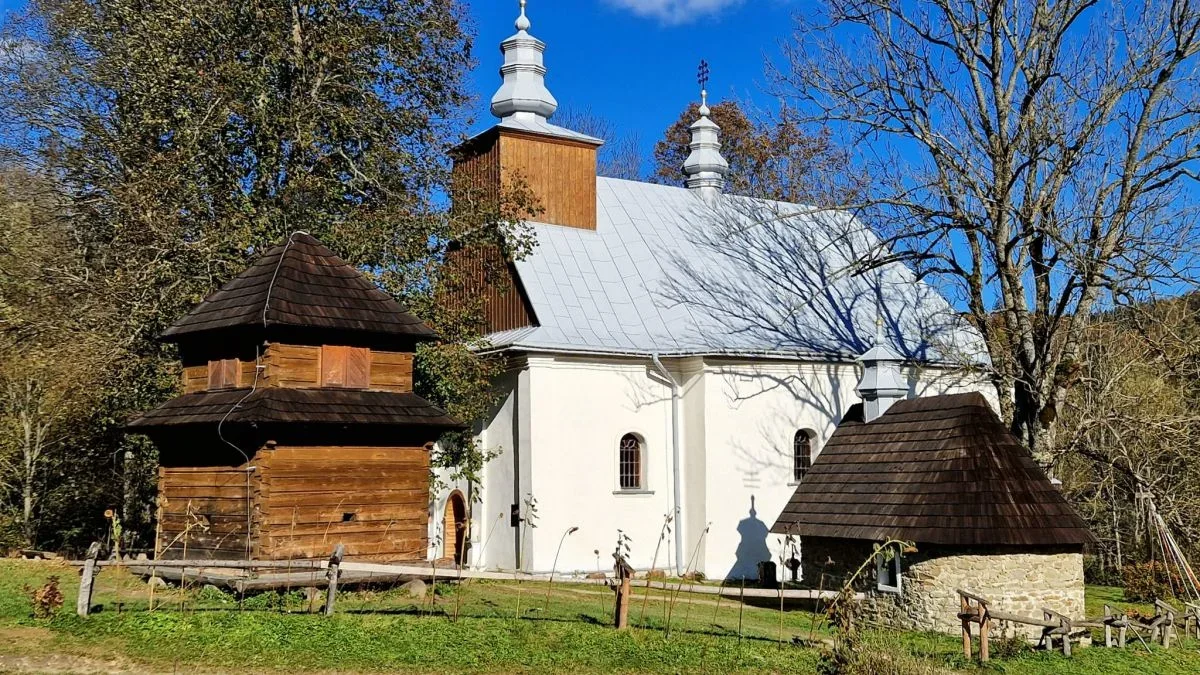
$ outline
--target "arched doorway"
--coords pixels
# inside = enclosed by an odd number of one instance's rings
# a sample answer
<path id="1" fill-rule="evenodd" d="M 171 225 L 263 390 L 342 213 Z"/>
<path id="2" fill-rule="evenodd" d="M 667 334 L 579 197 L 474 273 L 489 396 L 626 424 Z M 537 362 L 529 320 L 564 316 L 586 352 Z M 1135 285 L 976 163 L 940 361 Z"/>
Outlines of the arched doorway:
<path id="1" fill-rule="evenodd" d="M 456 490 L 452 492 L 446 503 L 444 522 L 444 542 L 443 557 L 451 560 L 457 565 L 464 564 L 466 559 L 467 539 L 468 534 L 466 501 L 461 492 Z"/>

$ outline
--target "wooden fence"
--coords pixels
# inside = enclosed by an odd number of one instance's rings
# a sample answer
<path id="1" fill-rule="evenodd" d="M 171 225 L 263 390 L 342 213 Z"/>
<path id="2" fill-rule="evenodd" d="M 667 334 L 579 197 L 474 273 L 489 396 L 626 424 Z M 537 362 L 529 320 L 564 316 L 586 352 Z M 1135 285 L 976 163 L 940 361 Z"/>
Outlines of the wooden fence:
<path id="1" fill-rule="evenodd" d="M 1040 627 L 1042 631 L 1041 647 L 1054 650 L 1056 640 L 1065 656 L 1072 655 L 1072 642 L 1090 633 L 1091 629 L 1104 629 L 1106 647 L 1125 648 L 1130 631 L 1148 649 L 1150 643 L 1157 643 L 1168 649 L 1176 632 L 1176 626 L 1183 625 L 1185 636 L 1200 636 L 1200 605 L 1188 602 L 1186 612 L 1181 612 L 1162 600 L 1155 601 L 1155 616 L 1148 621 L 1142 621 L 1114 611 L 1109 605 L 1104 605 L 1104 616 L 1076 620 L 1044 607 L 1042 619 L 1009 613 L 993 608 L 991 601 L 982 596 L 958 589 L 960 600 L 959 618 L 962 624 L 963 654 L 968 659 L 972 658 L 972 625 L 978 625 L 980 662 L 989 661 L 989 634 L 993 621 L 1002 621 Z M 1142 636 L 1144 632 L 1149 638 L 1149 642 Z"/>
<path id="2" fill-rule="evenodd" d="M 121 566 L 136 574 L 226 587 L 240 593 L 281 588 L 327 588 L 325 614 L 332 613 L 339 585 L 415 579 L 456 582 L 471 579 L 502 581 L 550 581 L 552 577 L 518 572 L 498 572 L 415 564 L 387 564 L 344 561 L 344 547 L 339 543 L 328 560 L 158 560 L 132 561 L 98 560 L 100 545 L 93 545 L 86 559 L 74 563 L 83 567 L 77 609 L 79 616 L 87 616 L 90 611 L 94 576 L 104 568 Z M 839 594 L 835 591 L 747 588 L 705 585 L 692 582 L 675 582 L 629 579 L 630 586 L 741 599 L 812 600 L 832 600 Z M 612 578 L 598 579 L 574 579 L 569 583 L 612 586 Z M 860 600 L 866 596 L 859 592 L 854 598 Z"/>

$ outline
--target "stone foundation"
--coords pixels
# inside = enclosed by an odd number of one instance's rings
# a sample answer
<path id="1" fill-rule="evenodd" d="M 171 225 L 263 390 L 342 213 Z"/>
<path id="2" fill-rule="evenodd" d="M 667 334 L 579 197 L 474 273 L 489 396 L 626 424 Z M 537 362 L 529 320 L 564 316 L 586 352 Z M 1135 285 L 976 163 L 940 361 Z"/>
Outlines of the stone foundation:
<path id="1" fill-rule="evenodd" d="M 867 616 L 900 628 L 955 633 L 961 633 L 961 623 L 957 617 L 960 606 L 957 588 L 988 598 L 996 610 L 1041 619 L 1045 607 L 1075 618 L 1084 617 L 1084 588 L 1082 550 L 1004 548 L 959 550 L 918 546 L 919 551 L 903 556 L 901 594 L 877 591 L 876 565 L 866 570 L 858 587 L 869 595 L 863 607 Z M 839 540 L 812 540 L 803 543 L 802 561 L 806 584 L 814 587 L 835 588 L 872 553 L 872 545 L 867 542 Z M 1000 624 L 994 634 L 1023 636 L 1040 639 L 1041 629 L 1033 626 Z"/>

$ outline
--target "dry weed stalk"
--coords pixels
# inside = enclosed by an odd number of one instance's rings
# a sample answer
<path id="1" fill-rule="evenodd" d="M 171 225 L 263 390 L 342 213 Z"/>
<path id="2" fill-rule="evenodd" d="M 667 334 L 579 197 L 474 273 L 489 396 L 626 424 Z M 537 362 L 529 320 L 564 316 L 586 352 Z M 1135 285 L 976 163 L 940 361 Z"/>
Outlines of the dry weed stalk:
<path id="1" fill-rule="evenodd" d="M 644 591 L 642 605 L 639 618 L 639 624 L 645 627 L 645 616 L 650 590 L 650 581 L 655 570 L 659 553 L 663 542 L 671 533 L 671 525 L 673 521 L 673 514 L 668 512 L 664 517 L 664 521 L 660 531 L 660 535 L 653 554 L 651 567 L 647 575 L 647 584 Z"/>

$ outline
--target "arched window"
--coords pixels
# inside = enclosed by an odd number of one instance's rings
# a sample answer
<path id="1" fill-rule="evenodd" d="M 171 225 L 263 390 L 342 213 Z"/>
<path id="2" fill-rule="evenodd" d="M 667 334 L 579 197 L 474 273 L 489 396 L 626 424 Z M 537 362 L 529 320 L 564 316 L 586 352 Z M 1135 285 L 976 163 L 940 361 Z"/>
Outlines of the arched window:
<path id="1" fill-rule="evenodd" d="M 794 482 L 800 482 L 812 465 L 812 452 L 813 438 L 814 434 L 808 430 L 801 429 L 795 433 L 793 447 L 793 478 Z"/>
<path id="2" fill-rule="evenodd" d="M 640 438 L 634 434 L 626 434 L 620 439 L 619 454 L 619 485 L 621 490 L 643 490 L 643 444 Z"/>

